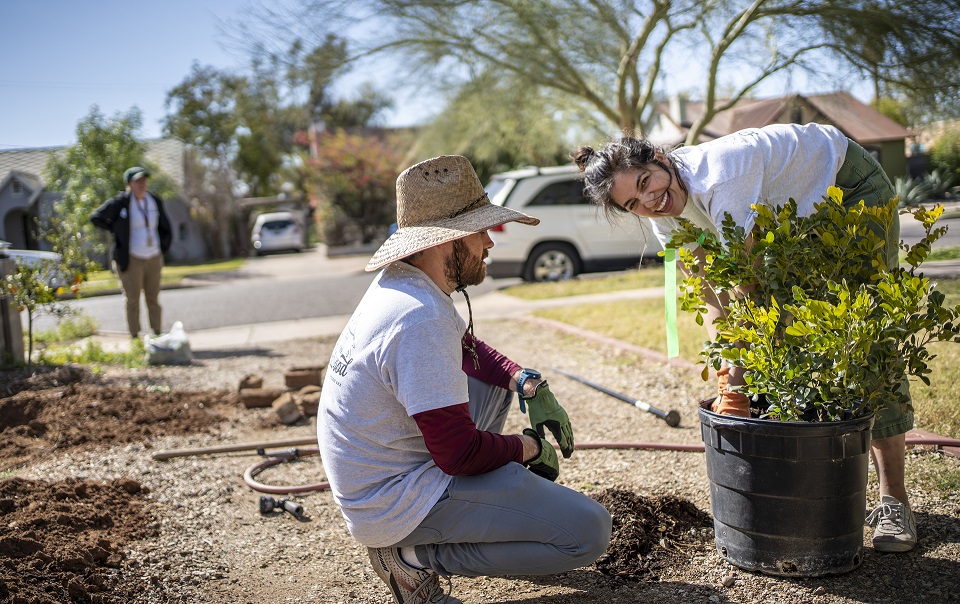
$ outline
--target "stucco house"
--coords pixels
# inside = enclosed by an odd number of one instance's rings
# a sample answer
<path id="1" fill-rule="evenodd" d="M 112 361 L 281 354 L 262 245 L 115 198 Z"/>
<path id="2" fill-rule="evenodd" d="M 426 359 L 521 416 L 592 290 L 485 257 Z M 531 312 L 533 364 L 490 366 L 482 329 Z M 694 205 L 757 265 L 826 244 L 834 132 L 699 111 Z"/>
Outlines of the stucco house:
<path id="1" fill-rule="evenodd" d="M 49 249 L 49 244 L 37 235 L 37 221 L 44 225 L 55 211 L 63 194 L 47 190 L 42 180 L 46 165 L 50 158 L 65 153 L 66 147 L 41 148 L 6 150 L 0 151 L 0 240 L 9 241 L 15 249 Z M 205 258 L 206 252 L 197 223 L 191 218 L 189 206 L 178 198 L 163 200 L 172 225 L 174 238 L 167 258 L 174 261 L 190 261 Z M 186 156 L 184 143 L 170 138 L 144 141 L 146 149 L 145 159 L 172 180 L 178 188 L 183 189 Z"/>
<path id="2" fill-rule="evenodd" d="M 835 92 L 826 94 L 812 95 L 795 94 L 781 97 L 762 99 L 742 99 L 731 109 L 721 112 L 707 125 L 698 142 L 703 142 L 750 127 L 760 127 L 776 123 L 817 123 L 833 125 L 873 154 L 891 179 L 907 175 L 906 141 L 913 136 L 912 132 L 846 92 Z M 677 96 L 657 106 L 648 135 L 651 140 L 663 144 L 678 144 L 684 141 L 691 125 L 703 114 L 703 103 L 684 100 L 683 96 Z"/>

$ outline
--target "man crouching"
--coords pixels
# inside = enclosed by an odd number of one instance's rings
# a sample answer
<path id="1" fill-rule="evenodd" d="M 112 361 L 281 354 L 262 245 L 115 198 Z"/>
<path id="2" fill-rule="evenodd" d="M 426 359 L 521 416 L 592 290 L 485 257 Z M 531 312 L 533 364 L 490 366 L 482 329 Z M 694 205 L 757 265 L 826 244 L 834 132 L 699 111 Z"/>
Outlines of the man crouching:
<path id="1" fill-rule="evenodd" d="M 383 268 L 359 304 L 336 345 L 326 373 L 317 421 L 321 457 L 331 489 L 352 535 L 367 547 L 373 568 L 389 588 L 397 604 L 459 602 L 440 586 L 439 577 L 555 574 L 591 564 L 603 554 L 610 540 L 611 518 L 605 507 L 580 493 L 553 482 L 559 474 L 559 462 L 553 446 L 545 439 L 545 427 L 553 434 L 565 458 L 575 449 L 570 421 L 538 371 L 523 368 L 473 336 L 472 311 L 468 327 L 458 313 L 450 294 L 484 281 L 486 252 L 493 244 L 486 230 L 513 221 L 536 226 L 538 219 L 491 203 L 470 162 L 462 156 L 441 156 L 410 167 L 397 180 L 397 229 L 366 265 L 368 271 Z M 501 434 L 515 392 L 519 393 L 521 411 L 528 408 L 532 428 L 511 436 Z"/>

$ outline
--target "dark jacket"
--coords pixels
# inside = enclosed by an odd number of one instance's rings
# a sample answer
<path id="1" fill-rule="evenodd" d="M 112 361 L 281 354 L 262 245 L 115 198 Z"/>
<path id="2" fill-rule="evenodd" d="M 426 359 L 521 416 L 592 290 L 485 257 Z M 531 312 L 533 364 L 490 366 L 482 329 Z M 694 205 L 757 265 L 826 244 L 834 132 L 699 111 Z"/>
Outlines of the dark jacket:
<path id="1" fill-rule="evenodd" d="M 112 256 L 121 272 L 126 270 L 129 264 L 130 220 L 129 221 L 131 193 L 125 191 L 107 201 L 91 214 L 90 221 L 96 226 L 113 233 L 115 243 Z M 164 210 L 162 200 L 157 195 L 150 193 L 158 206 L 159 219 L 157 227 L 161 252 L 166 254 L 172 242 L 172 231 L 169 219 Z"/>

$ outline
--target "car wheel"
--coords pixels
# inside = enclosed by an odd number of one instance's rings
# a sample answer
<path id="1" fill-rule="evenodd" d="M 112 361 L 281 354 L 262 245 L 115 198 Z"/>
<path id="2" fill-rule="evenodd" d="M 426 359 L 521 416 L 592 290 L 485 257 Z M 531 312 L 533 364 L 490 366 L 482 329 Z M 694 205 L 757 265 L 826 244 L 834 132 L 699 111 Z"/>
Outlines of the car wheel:
<path id="1" fill-rule="evenodd" d="M 538 282 L 563 280 L 572 278 L 580 272 L 580 258 L 573 246 L 563 243 L 547 243 L 536 246 L 529 256 L 525 266 L 523 276 L 524 280 Z"/>

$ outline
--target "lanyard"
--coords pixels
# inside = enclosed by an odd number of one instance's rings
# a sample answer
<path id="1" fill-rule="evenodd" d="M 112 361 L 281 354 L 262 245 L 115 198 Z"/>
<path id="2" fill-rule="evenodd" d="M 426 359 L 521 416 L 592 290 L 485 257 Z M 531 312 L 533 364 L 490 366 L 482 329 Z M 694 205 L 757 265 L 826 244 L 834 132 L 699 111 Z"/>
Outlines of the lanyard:
<path id="1" fill-rule="evenodd" d="M 143 200 L 138 199 L 134 194 L 133 198 L 139 210 L 143 216 L 146 230 L 147 232 L 147 245 L 153 245 L 153 240 L 148 211 L 148 201 L 146 195 L 144 196 Z"/>
<path id="2" fill-rule="evenodd" d="M 147 200 L 145 195 L 144 200 L 137 199 L 136 196 L 132 196 L 138 208 L 143 216 L 146 227 L 149 232 L 150 226 L 148 208 Z"/>

